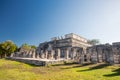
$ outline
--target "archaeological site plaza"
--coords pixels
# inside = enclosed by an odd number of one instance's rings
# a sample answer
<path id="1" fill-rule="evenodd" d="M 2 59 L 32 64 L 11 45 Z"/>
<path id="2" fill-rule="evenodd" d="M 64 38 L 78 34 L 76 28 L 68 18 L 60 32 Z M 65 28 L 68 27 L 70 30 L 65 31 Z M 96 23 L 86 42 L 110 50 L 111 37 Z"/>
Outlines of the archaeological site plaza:
<path id="1" fill-rule="evenodd" d="M 41 43 L 39 45 L 36 49 L 31 49 L 28 51 L 29 50 L 20 49 L 19 51 L 12 54 L 11 55 L 10 59 L 16 60 L 27 63 L 32 64 L 39 65 L 54 64 L 58 62 L 67 61 L 72 61 L 77 63 L 82 64 L 86 62 L 91 63 L 99 63 L 103 62 L 111 64 L 119 64 L 120 62 L 120 42 L 112 43 L 112 45 L 108 44 L 92 45 L 89 44 L 87 40 L 87 39 L 73 33 L 69 33 L 71 34 L 67 34 L 64 36 L 51 38 L 51 40 L 47 42 Z"/>

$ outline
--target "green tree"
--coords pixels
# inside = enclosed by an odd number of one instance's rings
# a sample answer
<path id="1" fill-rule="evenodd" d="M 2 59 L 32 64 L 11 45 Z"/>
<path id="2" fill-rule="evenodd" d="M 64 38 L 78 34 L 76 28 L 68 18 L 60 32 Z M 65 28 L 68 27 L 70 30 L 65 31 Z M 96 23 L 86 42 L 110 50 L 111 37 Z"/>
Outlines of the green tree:
<path id="1" fill-rule="evenodd" d="M 27 44 L 26 43 L 22 44 L 23 45 L 19 48 L 26 50 L 30 50 L 31 48 L 32 47 Z"/>
<path id="2" fill-rule="evenodd" d="M 36 49 L 36 46 L 35 45 L 31 45 L 31 48 Z"/>
<path id="3" fill-rule="evenodd" d="M 4 54 L 4 58 L 6 56 L 10 56 L 12 52 L 13 53 L 15 50 L 16 52 L 17 47 L 12 41 L 8 40 L 7 41 L 0 43 L 0 52 L 3 57 Z"/>
<path id="4" fill-rule="evenodd" d="M 2 58 L 3 52 L 2 53 L 2 48 L 0 46 L 0 58 Z M 0 44 L 1 46 L 1 42 Z"/>
<path id="5" fill-rule="evenodd" d="M 91 39 L 93 40 L 88 40 L 88 43 L 92 45 L 96 45 L 101 43 L 100 42 L 99 39 Z"/>
<path id="6" fill-rule="evenodd" d="M 34 45 L 29 45 L 25 43 L 23 44 L 22 44 L 18 51 L 22 52 L 31 50 L 32 49 L 36 49 L 36 46 Z"/>

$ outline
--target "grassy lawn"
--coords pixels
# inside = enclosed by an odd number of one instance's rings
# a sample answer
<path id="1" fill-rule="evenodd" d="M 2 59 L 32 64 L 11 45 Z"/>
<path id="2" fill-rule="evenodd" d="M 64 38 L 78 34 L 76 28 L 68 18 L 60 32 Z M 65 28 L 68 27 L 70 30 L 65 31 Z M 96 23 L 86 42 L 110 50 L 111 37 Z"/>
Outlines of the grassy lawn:
<path id="1" fill-rule="evenodd" d="M 67 64 L 65 65 L 61 64 L 50 66 L 43 67 L 30 65 L 14 61 L 7 60 L 3 59 L 0 59 L 0 80 L 120 80 L 120 66 L 118 65 L 111 66 L 106 64 L 90 64 L 82 65 L 82 66 L 78 64 Z"/>

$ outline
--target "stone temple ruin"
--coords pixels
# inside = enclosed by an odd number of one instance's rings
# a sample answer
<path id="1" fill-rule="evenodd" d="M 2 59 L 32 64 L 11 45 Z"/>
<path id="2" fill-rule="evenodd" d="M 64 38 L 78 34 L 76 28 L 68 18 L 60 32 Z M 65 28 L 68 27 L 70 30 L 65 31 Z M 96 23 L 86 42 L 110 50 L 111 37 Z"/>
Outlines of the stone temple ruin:
<path id="1" fill-rule="evenodd" d="M 57 38 L 55 37 L 51 39 L 51 41 L 43 43 L 40 44 L 36 51 L 37 55 L 37 58 L 41 58 L 45 59 L 43 58 L 50 59 L 59 59 L 61 58 L 66 59 L 79 60 L 79 58 L 85 54 L 86 54 L 86 48 L 91 46 L 92 45 L 88 44 L 86 39 L 72 33 L 70 34 L 65 35 L 65 38 L 61 37 L 63 38 Z"/>
<path id="2" fill-rule="evenodd" d="M 50 40 L 52 41 L 41 43 L 40 44 L 37 48 L 36 50 L 32 49 L 28 50 L 30 51 L 21 50 L 18 52 L 12 54 L 11 56 L 14 60 L 15 59 L 19 58 L 20 60 L 20 57 L 26 59 L 28 59 L 29 63 L 31 63 L 30 60 L 32 59 L 36 60 L 34 61 L 31 61 L 36 64 L 36 63 L 41 64 L 41 61 L 47 62 L 46 61 L 50 62 L 51 60 L 51 62 L 63 60 L 72 61 L 79 63 L 89 62 L 91 63 L 106 62 L 112 64 L 116 63 L 119 64 L 120 62 L 120 42 L 114 43 L 112 45 L 108 44 L 95 45 L 93 46 L 89 44 L 88 45 L 87 39 L 84 38 L 78 35 L 71 33 L 69 34 L 64 35 L 66 36 L 59 38 L 61 37 L 55 37 Z M 27 58 L 32 58 L 30 59 Z M 37 61 L 38 62 L 34 62 L 36 61 Z M 25 61 L 24 59 L 23 61 Z"/>
<path id="3" fill-rule="evenodd" d="M 120 42 L 116 42 L 116 43 L 111 44 L 113 45 L 108 44 L 100 45 L 96 45 L 94 46 L 88 47 L 86 51 L 87 51 L 87 55 L 86 53 L 87 57 L 87 60 L 94 63 L 101 62 L 108 62 L 106 63 L 115 64 L 113 63 L 118 64 L 120 63 Z"/>

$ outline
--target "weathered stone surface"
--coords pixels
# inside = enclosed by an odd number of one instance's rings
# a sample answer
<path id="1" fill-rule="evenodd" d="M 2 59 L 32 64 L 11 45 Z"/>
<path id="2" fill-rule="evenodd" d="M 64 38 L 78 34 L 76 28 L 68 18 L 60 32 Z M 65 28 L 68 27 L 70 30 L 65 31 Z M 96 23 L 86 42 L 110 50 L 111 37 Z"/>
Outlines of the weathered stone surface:
<path id="1" fill-rule="evenodd" d="M 33 58 L 35 59 L 31 58 L 27 58 L 13 57 L 10 57 L 6 59 L 9 59 L 14 60 L 22 62 L 29 64 L 41 66 L 45 66 L 51 64 L 52 64 L 64 63 L 65 60 L 61 59 L 57 60 L 51 60 L 43 59 L 39 59 L 35 58 L 37 59 Z"/>
<path id="2" fill-rule="evenodd" d="M 68 57 L 69 52 L 67 48 L 65 50 L 65 59 L 68 59 L 69 55 Z"/>
<path id="3" fill-rule="evenodd" d="M 95 61 L 100 62 L 106 62 L 111 64 L 118 63 L 116 64 L 120 63 L 120 43 L 113 43 L 113 45 L 106 44 L 104 45 L 98 45 L 90 47 L 87 48 L 87 55 L 88 53 L 91 61 L 92 62 L 97 62 Z"/>
<path id="4" fill-rule="evenodd" d="M 71 60 L 73 61 L 81 64 L 85 62 L 97 63 L 104 62 L 112 64 L 119 64 L 120 62 L 120 42 L 114 43 L 112 45 L 108 44 L 97 45 L 93 46 L 89 44 L 88 44 L 86 39 L 77 35 L 70 33 L 72 34 L 68 34 L 64 36 L 66 37 L 61 39 L 55 38 L 53 38 L 52 41 L 42 43 L 38 46 L 36 50 L 34 49 L 26 50 L 22 49 L 21 48 L 19 52 L 14 52 L 16 53 L 11 54 L 11 57 L 15 57 L 30 58 L 44 59 L 53 60 L 57 60 L 62 59 L 67 60 Z M 37 63 L 39 63 L 38 61 Z"/>

